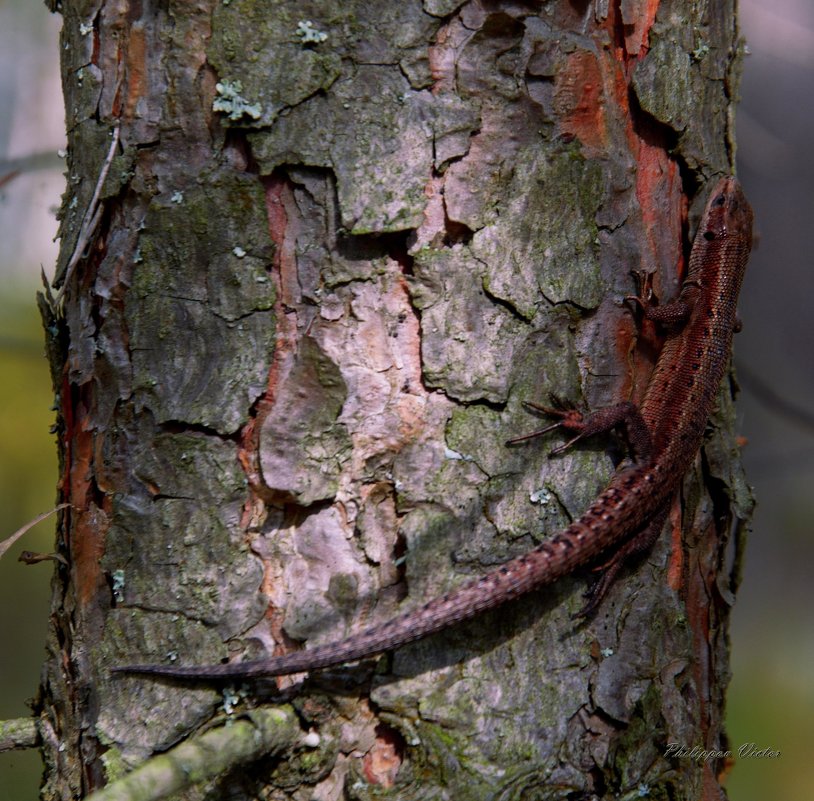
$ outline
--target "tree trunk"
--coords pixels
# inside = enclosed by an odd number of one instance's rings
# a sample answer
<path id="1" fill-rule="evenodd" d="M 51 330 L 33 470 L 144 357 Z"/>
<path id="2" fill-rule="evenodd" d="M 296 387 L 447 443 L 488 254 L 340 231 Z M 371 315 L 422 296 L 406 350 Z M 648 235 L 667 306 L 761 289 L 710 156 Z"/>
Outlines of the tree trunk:
<path id="1" fill-rule="evenodd" d="M 108 675 L 110 666 L 134 661 L 196 664 L 250 658 L 332 640 L 419 603 L 539 543 L 585 509 L 613 471 L 605 440 L 547 458 L 559 435 L 511 449 L 504 441 L 540 425 L 520 404 L 554 395 L 593 408 L 641 395 L 659 342 L 653 329 L 638 334 L 624 296 L 632 292 L 631 269 L 656 270 L 656 294 L 667 300 L 676 293 L 706 180 L 733 169 L 732 106 L 740 58 L 732 2 L 417 2 L 116 2 L 63 0 L 63 74 L 70 145 L 58 283 L 65 281 L 64 318 L 47 309 L 59 402 L 65 514 L 59 546 L 71 567 L 58 567 L 40 709 L 47 769 L 44 798 L 66 800 L 91 792 L 219 719 L 291 699 L 305 741 L 176 795 L 184 799 L 372 798 L 385 786 L 398 799 L 718 798 L 727 760 L 669 754 L 669 743 L 724 752 L 723 696 L 728 677 L 727 625 L 742 543 L 738 525 L 749 509 L 732 433 L 732 386 L 726 382 L 716 423 L 655 550 L 617 584 L 590 623 L 575 624 L 585 577 L 572 579 L 375 661 L 313 675 L 256 683 L 223 696 L 211 688 Z M 116 127 L 121 138 L 104 184 L 100 224 L 76 269 L 67 269 Z"/>

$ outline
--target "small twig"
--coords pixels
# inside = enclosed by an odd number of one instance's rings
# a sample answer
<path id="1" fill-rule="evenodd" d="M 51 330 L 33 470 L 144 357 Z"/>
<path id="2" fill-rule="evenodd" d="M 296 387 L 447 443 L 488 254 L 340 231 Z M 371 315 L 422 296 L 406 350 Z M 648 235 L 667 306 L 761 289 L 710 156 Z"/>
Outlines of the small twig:
<path id="1" fill-rule="evenodd" d="M 0 543 L 0 558 L 2 558 L 8 550 L 18 540 L 29 530 L 58 511 L 70 506 L 70 503 L 63 503 L 53 509 L 39 515 L 25 524 L 16 531 L 8 538 Z"/>
<path id="2" fill-rule="evenodd" d="M 41 278 L 44 288 L 46 300 L 51 310 L 56 310 L 56 300 L 53 295 L 51 285 L 46 275 L 44 268 L 41 263 Z"/>
<path id="3" fill-rule="evenodd" d="M 112 141 L 103 165 L 93 194 L 82 221 L 74 250 L 66 268 L 62 285 L 57 294 L 55 300 L 56 304 L 59 304 L 68 285 L 74 269 L 82 257 L 101 218 L 101 207 L 99 203 L 99 199 L 119 142 L 120 134 L 120 128 L 118 124 L 113 130 Z"/>
<path id="4" fill-rule="evenodd" d="M 127 775 L 88 797 L 87 801 L 155 801 L 181 792 L 188 787 L 209 780 L 238 765 L 279 752 L 294 745 L 301 733 L 292 709 L 283 707 L 252 710 L 246 718 L 212 730 L 198 737 L 187 740 L 169 751 L 151 758 Z"/>
<path id="5" fill-rule="evenodd" d="M 56 553 L 45 553 L 33 552 L 29 550 L 24 550 L 18 558 L 18 561 L 30 565 L 39 563 L 43 561 L 56 561 L 67 567 L 69 566 L 67 559 L 60 554 Z"/>
<path id="6" fill-rule="evenodd" d="M 0 176 L 0 188 L 11 182 L 14 179 L 21 174 L 20 170 L 13 170 Z"/>
<path id="7" fill-rule="evenodd" d="M 40 740 L 37 727 L 37 718 L 27 717 L 0 721 L 0 752 L 28 749 L 38 747 Z"/>

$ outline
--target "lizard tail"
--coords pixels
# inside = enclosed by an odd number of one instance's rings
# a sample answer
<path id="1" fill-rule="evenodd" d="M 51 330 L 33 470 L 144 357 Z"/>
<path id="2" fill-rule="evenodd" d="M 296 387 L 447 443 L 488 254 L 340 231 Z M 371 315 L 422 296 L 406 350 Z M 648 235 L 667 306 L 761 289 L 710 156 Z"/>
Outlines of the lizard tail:
<path id="1" fill-rule="evenodd" d="M 614 481 L 594 502 L 582 517 L 531 551 L 476 579 L 472 580 L 419 608 L 405 612 L 383 623 L 372 625 L 345 639 L 304 650 L 259 660 L 206 666 L 132 665 L 113 667 L 113 672 L 209 681 L 283 675 L 340 664 L 391 650 L 468 619 L 566 575 L 636 529 L 637 508 L 629 494 L 616 489 Z"/>

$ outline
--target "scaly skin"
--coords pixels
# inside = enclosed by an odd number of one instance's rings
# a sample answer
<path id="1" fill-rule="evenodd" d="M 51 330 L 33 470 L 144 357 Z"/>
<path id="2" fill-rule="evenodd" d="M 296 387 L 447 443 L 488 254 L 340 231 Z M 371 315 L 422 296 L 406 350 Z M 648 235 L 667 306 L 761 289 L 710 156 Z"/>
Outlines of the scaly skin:
<path id="1" fill-rule="evenodd" d="M 566 575 L 613 548 L 619 557 L 610 560 L 608 576 L 589 605 L 593 609 L 604 593 L 623 558 L 649 545 L 661 529 L 668 503 L 700 447 L 706 423 L 714 407 L 718 388 L 728 366 L 736 320 L 736 304 L 751 247 L 753 214 L 738 182 L 729 176 L 717 182 L 706 205 L 691 252 L 687 277 L 677 300 L 664 306 L 650 306 L 647 298 L 636 298 L 648 318 L 671 326 L 639 411 L 629 402 L 605 409 L 583 420 L 572 413 L 562 412 L 560 425 L 577 433 L 577 439 L 625 423 L 636 450 L 637 464 L 619 471 L 600 495 L 577 521 L 529 552 L 427 604 L 337 642 L 262 660 L 207 666 L 133 665 L 114 668 L 114 672 L 145 674 L 193 680 L 219 680 L 282 675 L 339 664 L 390 650 L 472 617 Z"/>

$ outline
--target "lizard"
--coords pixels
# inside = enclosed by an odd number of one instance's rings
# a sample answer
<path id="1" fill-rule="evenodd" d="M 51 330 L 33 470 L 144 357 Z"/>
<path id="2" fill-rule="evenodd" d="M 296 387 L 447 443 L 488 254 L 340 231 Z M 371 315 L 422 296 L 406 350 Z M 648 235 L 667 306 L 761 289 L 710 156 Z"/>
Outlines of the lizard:
<path id="1" fill-rule="evenodd" d="M 700 449 L 707 421 L 715 406 L 718 390 L 729 364 L 733 334 L 739 327 L 736 305 L 752 243 L 753 212 L 737 179 L 725 176 L 716 183 L 705 206 L 690 253 L 686 276 L 676 300 L 657 306 L 646 280 L 630 300 L 640 307 L 645 317 L 665 327 L 665 340 L 639 408 L 628 400 L 584 416 L 579 410 L 534 407 L 559 418 L 556 423 L 517 441 L 560 427 L 575 434 L 557 453 L 582 438 L 624 426 L 634 461 L 620 468 L 583 515 L 530 551 L 424 605 L 333 643 L 262 659 L 205 666 L 138 664 L 113 667 L 114 672 L 203 681 L 259 678 L 309 671 L 352 661 L 394 649 L 468 619 L 554 581 L 612 551 L 612 556 L 600 569 L 603 573 L 588 593 L 588 602 L 579 614 L 586 615 L 595 610 L 623 563 L 635 554 L 647 551 L 659 536 L 676 490 Z"/>

